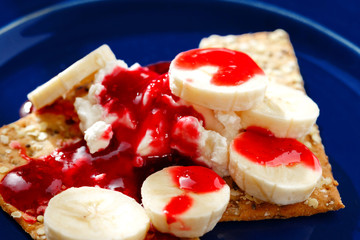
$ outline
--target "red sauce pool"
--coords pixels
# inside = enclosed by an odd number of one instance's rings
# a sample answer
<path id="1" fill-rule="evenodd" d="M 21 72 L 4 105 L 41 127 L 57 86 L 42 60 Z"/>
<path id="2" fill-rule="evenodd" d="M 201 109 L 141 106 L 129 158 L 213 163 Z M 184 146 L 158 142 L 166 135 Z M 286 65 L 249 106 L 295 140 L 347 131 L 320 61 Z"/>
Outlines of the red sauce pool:
<path id="1" fill-rule="evenodd" d="M 281 165 L 292 166 L 300 163 L 314 170 L 320 170 L 321 168 L 319 161 L 313 153 L 303 144 L 295 139 L 289 138 L 277 138 L 269 131 L 265 129 L 257 127 L 249 127 L 246 131 L 234 139 L 233 146 L 236 151 L 245 156 L 250 160 L 256 163 L 272 167 L 275 167 Z"/>
<path id="2" fill-rule="evenodd" d="M 28 160 L 27 164 L 14 169 L 3 178 L 0 184 L 0 192 L 5 201 L 31 216 L 35 217 L 39 214 L 43 214 L 50 198 L 67 188 L 85 186 L 97 186 L 122 192 L 140 201 L 140 192 L 141 184 L 147 176 L 158 170 L 171 165 L 191 165 L 196 164 L 192 159 L 181 154 L 170 146 L 174 144 L 172 136 L 177 127 L 178 120 L 186 116 L 192 116 L 204 122 L 204 118 L 191 107 L 177 104 L 178 98 L 171 94 L 167 74 L 160 75 L 146 68 L 140 68 L 130 71 L 117 66 L 111 74 L 107 75 L 102 82 L 105 87 L 98 97 L 100 104 L 110 113 L 115 114 L 120 118 L 127 115 L 135 127 L 131 128 L 116 120 L 111 126 L 114 134 L 107 148 L 94 154 L 90 154 L 84 140 L 64 146 L 49 155 L 34 159 L 27 156 L 24 146 L 14 146 L 22 153 L 22 157 Z M 139 156 L 136 152 L 137 147 L 148 130 L 152 131 L 154 141 L 149 144 L 153 150 L 151 156 Z M 72 106 L 62 102 L 46 108 L 38 110 L 37 113 L 53 111 L 70 116 L 76 115 Z"/>
<path id="3" fill-rule="evenodd" d="M 174 63 L 176 67 L 188 70 L 193 70 L 205 66 L 211 66 L 218 67 L 218 70 L 211 80 L 212 84 L 219 86 L 234 86 L 239 85 L 245 82 L 254 76 L 258 74 L 264 75 L 263 71 L 249 56 L 244 53 L 237 51 L 227 49 L 219 48 L 209 48 L 207 49 L 195 49 L 184 52 L 179 54 L 175 59 L 175 63 Z"/>
<path id="4" fill-rule="evenodd" d="M 214 192 L 220 190 L 226 183 L 220 176 L 213 171 L 207 168 L 199 166 L 177 166 L 168 169 L 173 182 L 180 188 L 184 190 L 184 194 L 177 196 L 173 197 L 167 205 L 165 206 L 164 211 L 166 215 L 168 224 L 174 223 L 178 220 L 177 215 L 181 214 L 187 211 L 192 206 L 193 200 L 190 195 L 188 195 L 189 192 L 200 193 L 205 193 Z M 187 227 L 191 228 L 191 226 L 183 226 Z"/>

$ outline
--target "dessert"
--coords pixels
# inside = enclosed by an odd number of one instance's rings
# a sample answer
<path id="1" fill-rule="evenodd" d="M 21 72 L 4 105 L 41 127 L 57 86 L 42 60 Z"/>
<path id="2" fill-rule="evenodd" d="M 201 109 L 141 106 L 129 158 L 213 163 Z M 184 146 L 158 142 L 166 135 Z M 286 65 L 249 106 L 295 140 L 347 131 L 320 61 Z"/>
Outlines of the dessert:
<path id="1" fill-rule="evenodd" d="M 212 230 L 221 217 L 225 210 L 229 201 L 230 195 L 230 189 L 224 180 L 218 175 L 211 171 L 207 168 L 198 166 L 172 166 L 159 171 L 153 174 L 145 180 L 141 190 L 142 198 L 142 202 L 150 217 L 152 223 L 159 231 L 173 234 L 180 237 L 196 237 L 201 236 Z"/>
<path id="2" fill-rule="evenodd" d="M 194 103 L 213 110 L 232 111 L 239 111 L 248 110 L 263 99 L 268 80 L 261 68 L 247 55 L 241 52 L 235 52 L 228 50 L 212 48 L 211 49 L 191 50 L 178 54 L 172 62 L 169 69 L 170 82 L 170 86 L 172 93 L 189 102 Z"/>
<path id="3" fill-rule="evenodd" d="M 219 80 L 213 67 L 200 69 L 200 73 L 193 73 L 200 67 L 192 68 L 173 62 L 170 66 L 169 75 L 159 73 L 149 68 L 136 65 L 129 67 L 122 61 L 116 61 L 105 45 L 91 54 L 92 64 L 86 72 L 76 72 L 72 66 L 47 84 L 28 95 L 36 108 L 35 112 L 1 129 L 1 167 L 0 202 L 3 209 L 13 216 L 34 239 L 46 239 L 43 218 L 49 200 L 73 187 L 80 190 L 82 186 L 99 187 L 119 191 L 143 203 L 148 212 L 154 212 L 152 206 L 155 202 L 140 194 L 141 185 L 149 175 L 150 182 L 156 171 L 169 171 L 167 167 L 173 165 L 201 165 L 210 168 L 225 179 L 231 190 L 226 197 L 221 198 L 227 207 L 223 215 L 223 208 L 214 210 L 224 221 L 241 220 L 253 220 L 302 216 L 339 209 L 343 206 L 324 151 L 315 122 L 319 111 L 303 93 L 302 80 L 297 67 L 295 56 L 286 33 L 278 29 L 276 32 L 223 37 L 215 36 L 203 40 L 199 46 L 209 50 L 193 50 L 198 53 L 218 51 L 222 53 L 238 53 L 224 48 L 246 51 L 261 68 L 247 58 L 240 57 L 252 70 L 245 82 L 236 80 L 226 84 L 225 88 L 231 90 L 225 94 L 226 90 L 221 90 L 226 99 L 232 99 L 241 87 L 257 82 L 256 89 L 250 87 L 242 90 L 242 96 L 253 100 L 240 107 L 231 100 L 229 104 L 216 105 L 218 101 L 212 101 L 214 85 L 210 80 L 208 93 L 188 83 L 199 81 L 197 77 L 204 74 Z M 257 171 L 246 171 L 236 167 L 228 168 L 228 148 L 251 133 L 258 139 L 290 139 L 291 150 L 285 150 L 285 156 L 281 161 L 269 163 L 268 169 L 276 169 L 280 166 L 294 170 L 298 167 L 310 176 L 308 186 L 299 188 L 295 197 L 287 197 L 281 192 L 286 187 L 279 187 L 280 193 L 270 198 L 268 194 L 257 194 L 255 186 L 248 192 L 246 183 L 240 181 L 245 172 L 252 179 Z M 268 84 L 278 89 L 276 83 L 299 89 L 290 96 L 311 107 L 302 114 L 305 118 L 292 114 L 277 118 L 274 108 L 267 120 L 268 125 L 261 125 L 259 119 L 264 118 L 263 98 L 274 99 L 265 92 Z M 191 204 L 190 191 L 185 185 L 165 181 L 179 191 L 181 198 L 171 195 L 167 198 Z M 251 164 L 252 158 L 237 149 L 240 147 L 231 148 L 230 165 L 236 166 L 241 161 Z M 181 209 L 173 214 L 166 213 L 172 207 L 171 202 L 161 208 L 163 216 L 168 217 L 166 226 L 180 221 L 184 215 Z M 295 146 L 299 145 L 303 152 L 311 153 L 309 158 L 299 160 L 298 154 L 292 154 Z M 170 232 L 181 237 L 197 237 L 210 230 L 214 224 L 209 224 L 205 230 L 194 235 L 178 234 L 170 228 Z M 219 180 L 213 193 L 217 195 L 226 190 L 226 183 Z M 276 184 L 276 179 L 255 180 L 263 188 L 267 183 Z M 284 130 L 279 122 L 294 122 Z M 88 62 L 86 57 L 75 64 L 79 67 Z M 186 85 L 196 91 L 185 92 Z M 259 163 L 260 171 L 268 163 Z M 157 233 L 151 228 L 148 237 Z M 271 191 L 272 187 L 268 186 L 264 193 Z M 72 77 L 79 80 L 68 82 Z M 305 165 L 312 159 L 310 167 Z M 199 95 L 206 96 L 206 102 Z M 270 131 L 264 133 L 264 127 Z M 309 146 L 308 150 L 301 142 Z M 287 174 L 285 169 L 281 174 Z"/>
<path id="4" fill-rule="evenodd" d="M 344 207 L 337 189 L 338 183 L 334 178 L 331 171 L 331 167 L 322 144 L 318 127 L 315 123 L 308 134 L 298 139 L 308 147 L 315 155 L 319 159 L 322 170 L 322 176 L 316 187 L 308 199 L 299 203 L 281 206 L 262 201 L 247 194 L 239 188 L 231 178 L 225 178 L 232 189 L 230 202 L 223 216 L 222 221 L 244 221 L 268 219 L 281 218 L 281 219 L 302 216 L 306 216 L 340 209 Z M 269 83 L 275 83 L 287 86 L 304 92 L 304 82 L 301 76 L 294 50 L 291 44 L 288 34 L 284 31 L 280 29 L 272 32 L 263 32 L 239 35 L 239 36 L 232 35 L 224 36 L 213 35 L 200 41 L 200 48 L 225 48 L 245 52 L 262 68 L 269 79 Z"/>
<path id="5" fill-rule="evenodd" d="M 144 239 L 150 226 L 150 220 L 142 206 L 133 199 L 119 192 L 101 188 L 87 187 L 81 187 L 79 188 L 70 188 L 58 194 L 49 201 L 44 217 L 45 226 L 48 239 L 116 239 L 121 240 Z"/>

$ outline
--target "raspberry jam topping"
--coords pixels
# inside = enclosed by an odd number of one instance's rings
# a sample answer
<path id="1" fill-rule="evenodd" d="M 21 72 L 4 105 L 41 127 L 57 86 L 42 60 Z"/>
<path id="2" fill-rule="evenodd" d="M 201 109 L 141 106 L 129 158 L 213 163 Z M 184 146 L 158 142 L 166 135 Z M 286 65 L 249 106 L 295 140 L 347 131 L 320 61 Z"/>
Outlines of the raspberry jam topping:
<path id="1" fill-rule="evenodd" d="M 192 117 L 183 117 L 176 123 L 172 132 L 172 142 L 171 147 L 175 149 L 189 157 L 196 158 L 198 154 L 197 150 L 198 146 L 198 142 L 200 139 L 200 133 L 198 129 L 200 124 L 196 118 Z"/>
<path id="2" fill-rule="evenodd" d="M 253 77 L 258 74 L 264 75 L 263 71 L 249 56 L 244 53 L 237 51 L 227 49 L 219 48 L 210 48 L 208 49 L 195 49 L 184 52 L 179 54 L 176 58 L 174 63 L 176 67 L 181 68 L 187 70 L 194 70 L 201 67 L 207 66 L 211 66 L 218 67 L 217 72 L 212 76 L 211 83 L 218 86 L 236 86 L 241 84 L 245 82 Z"/>
<path id="3" fill-rule="evenodd" d="M 226 183 L 220 176 L 213 171 L 207 168 L 199 166 L 190 166 L 186 167 L 182 166 L 179 166 L 170 168 L 170 174 L 174 183 L 181 189 L 185 190 L 185 192 L 204 193 L 212 192 L 217 191 L 223 187 Z"/>
<path id="4" fill-rule="evenodd" d="M 93 154 L 90 153 L 85 141 L 78 141 L 59 148 L 49 155 L 38 158 L 27 157 L 25 148 L 19 144 L 15 144 L 13 148 L 19 149 L 22 157 L 26 159 L 28 163 L 12 170 L 3 178 L 0 184 L 0 192 L 5 201 L 31 216 L 43 214 L 50 198 L 64 190 L 71 187 L 90 186 L 97 186 L 122 192 L 140 202 L 140 190 L 142 183 L 147 176 L 165 167 L 175 165 L 192 165 L 197 164 L 192 159 L 181 154 L 171 146 L 179 144 L 179 138 L 172 139 L 173 133 L 181 131 L 177 128 L 183 127 L 178 122 L 184 117 L 192 116 L 203 123 L 203 117 L 190 106 L 180 104 L 179 99 L 170 92 L 167 74 L 160 75 L 147 68 L 138 68 L 134 70 L 125 69 L 118 66 L 113 69 L 112 73 L 105 76 L 102 82 L 103 90 L 97 95 L 99 102 L 108 113 L 117 116 L 117 120 L 110 125 L 113 133 L 109 146 L 102 150 Z M 151 136 L 152 141 L 146 145 L 147 155 L 140 155 L 137 151 L 140 143 L 147 135 Z M 71 106 L 65 105 L 66 109 L 59 110 L 60 106 L 52 106 L 66 115 L 72 116 L 76 113 Z M 37 111 L 38 115 L 44 110 L 47 114 L 51 109 L 47 109 Z M 106 131 L 103 137 L 108 137 Z"/>
<path id="5" fill-rule="evenodd" d="M 177 217 L 176 216 L 185 212 L 191 207 L 193 203 L 193 199 L 188 195 L 185 194 L 183 195 L 176 196 L 171 198 L 169 203 L 165 206 L 164 211 L 167 221 L 168 225 L 178 221 Z"/>
<path id="6" fill-rule="evenodd" d="M 221 189 L 226 183 L 220 176 L 213 171 L 207 168 L 199 166 L 177 166 L 168 169 L 173 182 L 177 186 L 185 192 L 181 195 L 171 198 L 170 202 L 165 206 L 164 211 L 166 215 L 168 224 L 170 224 L 177 221 L 176 216 L 185 212 L 192 206 L 193 199 L 188 194 L 189 192 L 198 193 L 207 193 L 217 191 Z"/>
<path id="7" fill-rule="evenodd" d="M 313 153 L 303 144 L 295 139 L 289 138 L 277 138 L 268 130 L 258 127 L 249 127 L 245 132 L 239 135 L 234 139 L 233 146 L 237 152 L 247 157 L 247 159 L 259 164 L 271 167 L 276 167 L 282 165 L 289 166 L 293 166 L 300 163 L 315 170 L 320 170 L 321 168 L 319 161 Z"/>

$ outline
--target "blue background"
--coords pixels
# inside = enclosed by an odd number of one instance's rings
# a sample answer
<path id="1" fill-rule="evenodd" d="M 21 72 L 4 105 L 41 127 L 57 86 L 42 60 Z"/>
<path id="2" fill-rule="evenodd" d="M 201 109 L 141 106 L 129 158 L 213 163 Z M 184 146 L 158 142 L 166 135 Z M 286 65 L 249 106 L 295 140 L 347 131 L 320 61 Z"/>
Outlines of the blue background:
<path id="1" fill-rule="evenodd" d="M 277 15 L 269 14 L 271 21 L 265 24 L 267 29 L 276 26 L 284 26 L 290 32 L 309 95 L 320 105 L 321 113 L 318 122 L 326 149 L 333 167 L 335 177 L 340 183 L 339 190 L 346 206 L 344 210 L 333 213 L 321 214 L 307 218 L 299 218 L 283 221 L 267 221 L 219 224 L 217 230 L 207 235 L 206 239 L 262 239 L 266 237 L 270 239 L 355 239 L 360 238 L 360 204 L 359 200 L 360 184 L 360 157 L 358 153 L 360 146 L 360 47 L 360 0 L 331 0 L 327 1 L 305 0 L 265 0 L 263 1 L 237 1 L 241 3 L 247 3 L 277 12 Z M 0 36 L 0 100 L 3 104 L 0 108 L 0 125 L 10 123 L 18 118 L 17 109 L 26 98 L 26 94 L 33 88 L 57 73 L 92 49 L 102 40 L 102 36 L 82 45 L 81 41 L 87 32 L 81 30 L 81 26 L 69 27 L 69 34 L 75 39 L 67 38 L 61 39 L 51 38 L 52 34 L 58 37 L 59 33 L 67 34 L 66 24 L 76 20 L 76 10 L 67 10 L 68 15 L 64 16 L 60 14 L 50 17 L 54 22 L 46 24 L 46 16 L 41 20 L 24 27 L 24 39 L 14 34 Z M 114 24 L 123 32 L 125 37 L 119 42 L 119 36 L 109 35 L 109 44 L 118 56 L 124 56 L 129 64 L 139 60 L 139 56 L 144 55 L 140 63 L 149 64 L 158 59 L 159 43 L 160 38 L 170 45 L 163 47 L 159 56 L 167 58 L 162 60 L 170 60 L 175 53 L 196 46 L 200 38 L 215 29 L 224 34 L 234 30 L 234 26 L 214 25 L 217 21 L 204 24 L 203 32 L 195 32 L 202 27 L 195 16 L 186 15 L 190 20 L 183 19 L 185 23 L 193 21 L 191 26 L 187 25 L 183 28 L 178 24 L 175 31 L 168 34 L 153 26 L 149 29 L 157 30 L 156 34 L 151 34 L 142 15 L 132 16 L 125 11 L 133 9 L 129 5 L 122 13 L 136 26 L 144 27 L 144 29 L 133 29 L 124 25 L 132 25 L 127 22 Z M 40 1 L 18 0 L 6 1 L 0 0 L 0 26 L 10 24 L 18 18 L 55 4 L 75 1 Z M 3 213 L 0 213 L 0 239 L 26 239 L 27 235 Z M 149 4 L 145 7 L 139 6 L 143 14 L 148 10 L 154 11 L 153 18 L 161 24 L 162 17 L 164 26 L 171 26 L 171 14 L 180 15 L 169 6 L 163 16 L 159 16 L 155 8 L 160 5 L 152 5 L 150 1 L 143 1 Z M 263 30 L 257 23 L 239 23 L 239 32 Z M 216 15 L 216 4 L 211 0 L 198 2 L 208 2 L 209 8 L 200 12 L 200 16 L 210 18 L 211 9 Z M 29 45 L 23 48 L 31 50 L 23 52 L 14 52 L 14 56 L 19 53 L 22 58 L 9 56 L 13 49 L 18 49 L 21 43 Z M 39 52 L 38 56 L 31 57 L 39 48 L 50 49 L 52 57 L 46 52 Z M 90 8 L 85 8 L 84 18 L 91 21 Z M 237 19 L 233 10 L 228 18 L 219 22 L 224 23 L 228 20 Z M 249 9 L 249 13 L 267 14 L 267 11 Z M 291 22 L 280 22 L 288 19 L 285 15 L 292 15 Z M 100 19 L 93 22 L 99 26 L 104 22 Z M 21 86 L 21 79 L 32 79 Z M 39 43 L 43 37 L 45 41 L 37 46 L 30 42 Z M 20 98 L 10 102 L 15 93 Z M 195 15 L 198 9 L 186 11 Z M 60 49 L 52 49 L 53 44 L 57 44 Z M 42 25 L 42 29 L 36 29 L 37 23 Z M 226 14 L 222 13 L 218 15 L 225 18 Z M 185 0 L 176 2 L 193 2 Z M 187 33 L 187 28 L 193 30 Z M 308 28 L 315 25 L 315 29 Z M 30 58 L 33 62 L 26 62 Z M 81 33 L 78 37 L 77 30 Z"/>
<path id="2" fill-rule="evenodd" d="M 358 46 L 360 45 L 360 0 L 267 0 L 257 1 L 246 0 L 238 2 L 256 2 L 260 4 L 267 4 L 279 7 L 296 13 L 302 16 L 310 19 L 337 33 L 352 42 Z M 45 0 L 0 0 L 0 26 L 5 25 L 20 17 L 52 5 L 53 4 L 64 2 L 75 2 L 73 1 Z"/>

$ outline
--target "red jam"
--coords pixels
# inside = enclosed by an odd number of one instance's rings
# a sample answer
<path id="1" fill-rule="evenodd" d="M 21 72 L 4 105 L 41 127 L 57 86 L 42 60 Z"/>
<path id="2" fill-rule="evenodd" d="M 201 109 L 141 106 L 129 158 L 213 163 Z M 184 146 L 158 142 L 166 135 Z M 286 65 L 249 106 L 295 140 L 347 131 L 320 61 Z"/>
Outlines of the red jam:
<path id="1" fill-rule="evenodd" d="M 319 161 L 313 153 L 303 144 L 295 139 L 289 138 L 278 138 L 274 136 L 274 134 L 267 130 L 257 127 L 249 127 L 246 131 L 234 139 L 233 146 L 236 151 L 245 156 L 250 160 L 256 163 L 272 167 L 275 167 L 280 165 L 293 166 L 300 163 L 315 170 L 320 170 L 321 168 Z"/>
<path id="2" fill-rule="evenodd" d="M 218 67 L 216 74 L 214 74 L 212 78 L 211 83 L 218 86 L 236 86 L 241 84 L 247 81 L 253 77 L 258 74 L 264 75 L 263 71 L 249 56 L 244 53 L 237 51 L 227 49 L 219 48 L 210 48 L 208 49 L 195 49 L 191 50 L 181 53 L 176 57 L 175 62 L 176 67 L 188 70 L 193 70 L 205 66 L 211 66 Z"/>
<path id="3" fill-rule="evenodd" d="M 178 104 L 178 98 L 171 93 L 167 75 L 160 75 L 146 68 L 139 68 L 131 71 L 117 66 L 111 74 L 107 75 L 103 81 L 104 88 L 98 97 L 101 104 L 109 113 L 117 115 L 119 120 L 112 123 L 113 136 L 108 147 L 94 154 L 90 154 L 85 141 L 81 141 L 64 146 L 51 154 L 37 159 L 30 158 L 26 154 L 25 148 L 17 145 L 13 147 L 19 149 L 23 158 L 27 159 L 28 163 L 12 170 L 3 178 L 0 184 L 0 192 L 6 202 L 25 212 L 30 216 L 35 216 L 43 214 L 50 198 L 67 188 L 85 186 L 97 186 L 122 192 L 140 201 L 140 190 L 142 183 L 147 176 L 165 167 L 173 165 L 191 165 L 196 164 L 192 159 L 181 154 L 171 146 L 174 145 L 173 132 L 177 132 L 178 120 L 186 116 L 192 116 L 203 122 L 202 116 L 191 107 Z M 149 156 L 140 156 L 136 153 L 137 147 L 147 131 L 151 131 L 153 140 L 150 144 L 153 150 Z M 63 107 L 55 105 L 53 109 L 69 116 L 76 114 L 66 103 Z M 37 113 L 49 112 L 52 108 L 45 108 Z M 124 124 L 123 118 L 127 119 L 132 124 Z M 108 137 L 106 132 L 104 137 Z M 174 142 L 178 143 L 179 139 Z"/>
<path id="4" fill-rule="evenodd" d="M 168 72 L 170 64 L 170 62 L 166 61 L 162 61 L 164 62 L 160 62 L 153 64 L 147 65 L 146 67 L 150 70 L 159 74 L 164 74 Z"/>
<path id="5" fill-rule="evenodd" d="M 207 168 L 199 166 L 191 166 L 187 167 L 181 166 L 170 168 L 170 173 L 173 181 L 179 188 L 184 190 L 187 192 L 201 193 L 205 193 L 217 191 L 223 187 L 226 183 L 220 176 L 213 171 Z"/>
<path id="6" fill-rule="evenodd" d="M 189 192 L 198 193 L 207 193 L 217 191 L 221 189 L 226 183 L 220 176 L 213 171 L 207 168 L 199 166 L 191 166 L 187 167 L 183 166 L 177 166 L 168 169 L 173 182 L 181 189 L 184 190 L 184 194 L 177 196 L 173 197 L 167 205 L 165 206 L 164 211 L 166 215 L 168 224 L 174 223 L 178 220 L 176 216 L 185 212 L 192 206 L 193 199 L 188 194 Z"/>
<path id="7" fill-rule="evenodd" d="M 176 216 L 185 212 L 191 207 L 193 203 L 193 199 L 188 195 L 184 194 L 185 195 L 174 196 L 176 197 L 171 198 L 170 202 L 165 206 L 164 210 L 165 216 L 166 214 L 167 223 L 170 224 L 175 222 L 179 220 L 176 217 Z"/>
<path id="8" fill-rule="evenodd" d="M 172 140 L 171 147 L 177 150 L 181 153 L 187 156 L 191 157 L 195 159 L 197 158 L 199 154 L 197 150 L 198 146 L 198 142 L 200 138 L 200 133 L 198 129 L 200 124 L 196 118 L 192 117 L 183 117 L 176 123 L 172 132 Z"/>

